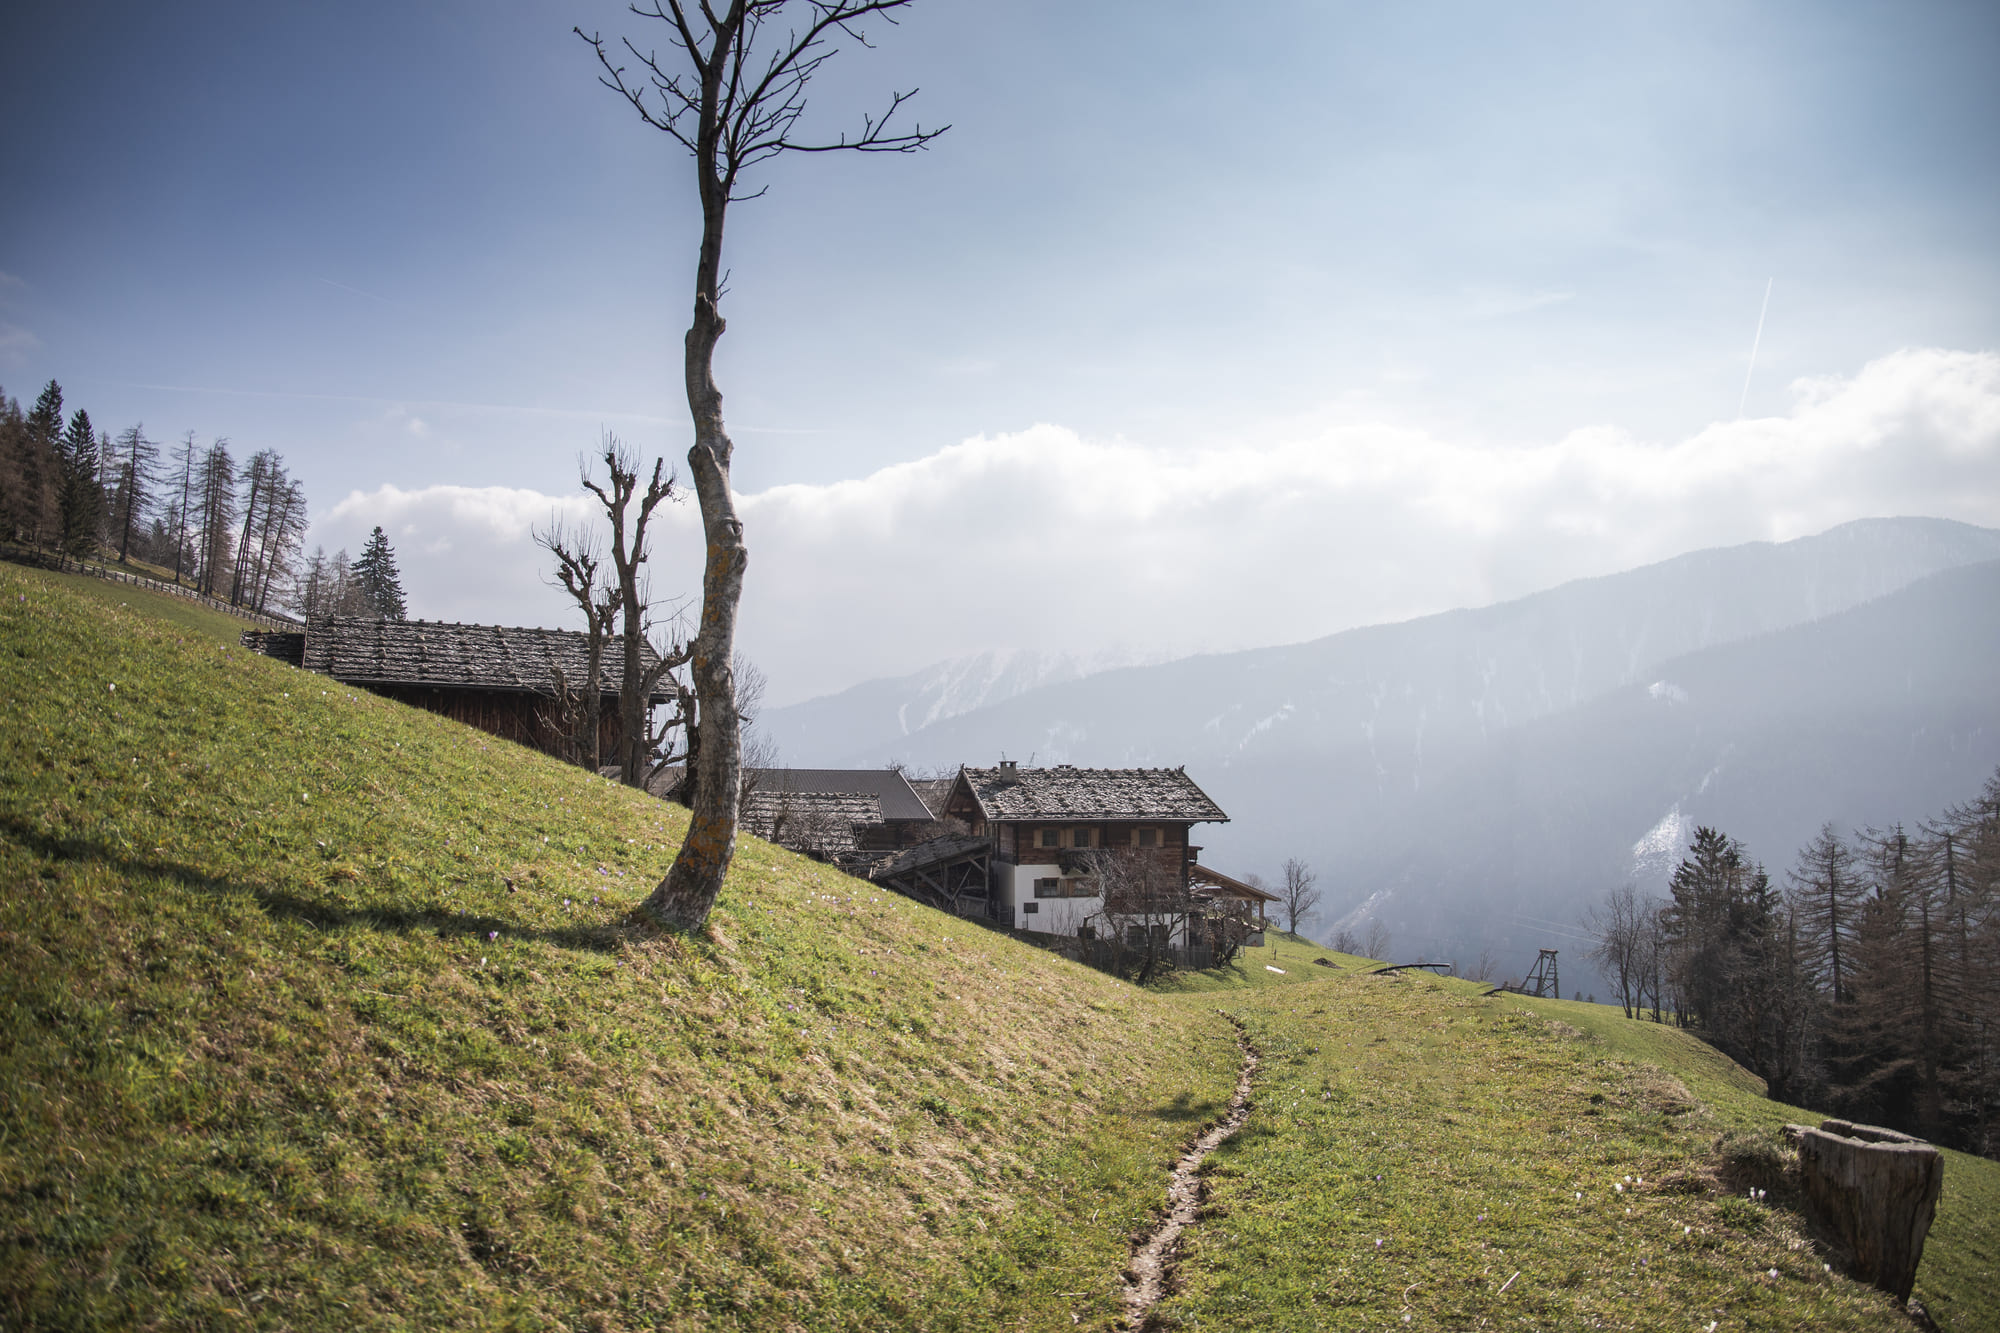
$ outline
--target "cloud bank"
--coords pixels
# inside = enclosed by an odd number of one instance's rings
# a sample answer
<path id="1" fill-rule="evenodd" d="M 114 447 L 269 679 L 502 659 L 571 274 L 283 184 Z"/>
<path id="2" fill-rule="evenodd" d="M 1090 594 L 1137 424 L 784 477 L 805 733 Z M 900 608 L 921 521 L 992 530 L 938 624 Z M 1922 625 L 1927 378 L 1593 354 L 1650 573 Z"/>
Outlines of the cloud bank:
<path id="1" fill-rule="evenodd" d="M 1302 640 L 1360 625 L 1507 599 L 1577 577 L 1608 573 L 1701 547 L 1802 536 L 1857 517 L 1921 513 L 2000 527 L 2000 354 L 1920 349 L 1886 355 L 1853 375 L 1795 381 L 1787 415 L 1714 424 L 1679 442 L 1653 444 L 1606 425 L 1580 429 L 1552 442 L 1499 446 L 1376 423 L 1297 424 L 1269 437 L 1174 452 L 1123 439 L 1095 440 L 1055 425 L 970 440 L 847 482 L 775 487 L 740 499 L 751 556 L 742 623 L 743 647 L 769 674 L 774 705 L 991 647 L 1071 652 L 1179 653 Z M 381 489 L 350 494 L 315 527 L 314 540 L 355 550 L 375 522 L 396 542 L 414 613 L 434 618 L 564 624 L 565 606 L 545 585 L 530 529 L 555 514 L 585 515 L 584 498 L 496 488 Z M 692 502 L 663 511 L 655 580 L 695 590 L 701 549 Z"/>

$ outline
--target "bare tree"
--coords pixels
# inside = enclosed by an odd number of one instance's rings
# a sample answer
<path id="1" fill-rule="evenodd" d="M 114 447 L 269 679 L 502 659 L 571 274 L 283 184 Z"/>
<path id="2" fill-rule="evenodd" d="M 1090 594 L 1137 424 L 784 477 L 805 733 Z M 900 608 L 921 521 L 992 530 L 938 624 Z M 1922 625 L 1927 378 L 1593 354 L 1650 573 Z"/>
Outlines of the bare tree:
<path id="1" fill-rule="evenodd" d="M 146 513 L 154 503 L 158 446 L 144 435 L 142 425 L 136 424 L 120 435 L 117 444 L 121 456 L 111 513 L 118 532 L 119 558 L 121 563 L 129 559 L 134 528 L 144 523 Z"/>
<path id="2" fill-rule="evenodd" d="M 1627 1018 L 1637 1017 L 1645 959 L 1645 938 L 1658 906 L 1649 900 L 1643 900 L 1629 882 L 1607 893 L 1603 902 L 1589 909 L 1582 924 L 1596 942 L 1586 955 L 1618 989 Z"/>
<path id="3" fill-rule="evenodd" d="M 623 50 L 642 68 L 630 78 L 600 35 L 585 37 L 598 56 L 604 83 L 626 98 L 646 124 L 667 134 L 693 156 L 703 219 L 691 325 L 685 337 L 683 374 L 696 438 L 687 456 L 702 515 L 706 551 L 700 619 L 691 657 L 700 731 L 689 760 L 695 793 L 692 821 L 673 868 L 646 903 L 653 915 L 680 930 L 704 926 L 733 855 L 741 776 L 740 732 L 732 673 L 736 616 L 748 555 L 730 489 L 732 451 L 712 370 L 715 348 L 726 327 L 719 308 L 723 290 L 722 249 L 728 205 L 763 193 L 745 190 L 744 171 L 788 151 L 914 151 L 943 131 L 891 133 L 890 122 L 911 93 L 894 93 L 880 118 L 865 117 L 859 134 L 825 143 L 800 136 L 806 88 L 842 36 L 866 46 L 861 20 L 878 15 L 890 21 L 910 0 L 669 0 L 653 0 L 650 10 L 633 5 L 634 13 L 663 22 L 676 55 L 663 59 L 624 40 Z"/>
<path id="4" fill-rule="evenodd" d="M 556 560 L 556 579 L 582 612 L 586 623 L 586 676 L 579 686 L 572 686 L 557 667 L 554 684 L 560 712 L 575 741 L 578 763 L 595 773 L 599 766 L 602 711 L 602 666 L 605 647 L 615 625 L 619 608 L 618 590 L 601 586 L 599 576 L 601 554 L 594 536 L 584 526 L 566 524 L 552 514 L 548 528 L 534 530 L 533 539 Z"/>
<path id="5" fill-rule="evenodd" d="M 1299 923 L 1316 909 L 1322 897 L 1322 892 L 1316 885 L 1317 876 L 1302 859 L 1290 858 L 1284 863 L 1282 885 L 1280 895 L 1287 919 L 1287 934 L 1298 935 Z"/>
<path id="6" fill-rule="evenodd" d="M 599 484 L 585 463 L 580 465 L 581 484 L 597 498 L 610 529 L 611 589 L 620 623 L 620 780 L 628 786 L 644 787 L 652 769 L 649 759 L 655 740 L 650 700 L 662 680 L 687 661 L 694 650 L 692 645 L 672 646 L 647 667 L 642 650 L 654 626 L 651 600 L 643 582 L 649 524 L 658 505 L 674 495 L 674 477 L 665 471 L 663 460 L 656 460 L 642 491 L 639 457 L 608 431 L 601 441 L 599 457 L 607 469 L 607 480 Z M 704 707 L 699 720 L 705 727 L 709 714 Z M 689 724 L 691 752 L 694 748 L 693 723 Z"/>
<path id="7" fill-rule="evenodd" d="M 1378 960 L 1386 960 L 1392 940 L 1391 934 L 1383 923 L 1378 919 L 1370 919 L 1367 935 L 1359 951 L 1361 956 Z"/>
<path id="8" fill-rule="evenodd" d="M 1153 856 L 1120 855 L 1111 848 L 1088 855 L 1102 896 L 1100 908 L 1086 922 L 1108 947 L 1112 970 L 1143 985 L 1172 963 L 1173 935 L 1185 929 L 1193 906 L 1187 891 Z"/>

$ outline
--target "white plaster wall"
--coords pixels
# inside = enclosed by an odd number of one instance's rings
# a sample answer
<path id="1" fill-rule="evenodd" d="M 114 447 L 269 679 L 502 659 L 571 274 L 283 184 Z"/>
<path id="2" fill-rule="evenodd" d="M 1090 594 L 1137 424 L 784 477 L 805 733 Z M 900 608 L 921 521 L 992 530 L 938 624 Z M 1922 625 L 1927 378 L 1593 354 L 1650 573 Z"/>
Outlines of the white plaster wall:
<path id="1" fill-rule="evenodd" d="M 1103 898 L 1035 898 L 1034 881 L 1039 878 L 1061 878 L 1061 868 L 1056 863 L 1016 865 L 1012 867 L 1000 866 L 1000 902 L 1014 908 L 1015 928 L 1062 935 L 1075 935 L 1078 927 L 1100 911 Z M 1023 910 L 1027 904 L 1035 904 L 1037 909 L 1033 914 Z"/>

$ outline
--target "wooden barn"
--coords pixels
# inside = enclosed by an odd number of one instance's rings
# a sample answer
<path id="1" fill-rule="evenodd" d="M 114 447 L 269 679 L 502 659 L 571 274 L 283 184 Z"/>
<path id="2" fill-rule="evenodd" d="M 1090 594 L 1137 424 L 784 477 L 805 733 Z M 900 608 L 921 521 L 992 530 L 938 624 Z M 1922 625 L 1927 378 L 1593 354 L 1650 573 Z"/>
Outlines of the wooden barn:
<path id="1" fill-rule="evenodd" d="M 575 693 L 588 676 L 588 639 L 582 632 L 329 615 L 311 620 L 302 633 L 244 633 L 245 646 L 341 682 L 432 711 L 498 736 L 567 759 L 574 758 L 571 732 L 558 697 L 558 679 Z M 604 701 L 600 722 L 600 753 L 612 753 L 623 737 L 617 706 L 622 676 L 618 645 L 607 644 L 599 676 Z M 658 706 L 670 702 L 670 694 L 657 690 L 648 703 Z M 642 650 L 649 666 L 658 659 L 649 648 Z"/>

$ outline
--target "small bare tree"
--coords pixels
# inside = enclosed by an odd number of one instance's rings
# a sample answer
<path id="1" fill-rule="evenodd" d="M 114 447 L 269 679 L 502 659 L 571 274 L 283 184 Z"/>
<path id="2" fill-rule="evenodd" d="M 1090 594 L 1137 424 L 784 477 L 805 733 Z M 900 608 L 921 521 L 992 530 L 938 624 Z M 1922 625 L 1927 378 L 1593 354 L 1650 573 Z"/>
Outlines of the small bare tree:
<path id="1" fill-rule="evenodd" d="M 1658 905 L 1640 898 L 1635 888 L 1629 883 L 1609 891 L 1602 903 L 1588 909 L 1582 924 L 1596 942 L 1584 955 L 1599 966 L 1602 974 L 1618 988 L 1622 1005 L 1628 1018 L 1636 1017 L 1643 998 L 1647 937 Z"/>
<path id="2" fill-rule="evenodd" d="M 555 559 L 557 581 L 586 618 L 586 678 L 574 684 L 564 679 L 560 667 L 555 669 L 554 685 L 559 715 L 575 741 L 577 762 L 594 773 L 601 764 L 602 670 L 604 651 L 616 623 L 620 604 L 618 589 L 600 583 L 601 552 L 595 535 L 584 525 L 566 523 L 552 514 L 547 528 L 533 531 L 534 540 Z"/>
<path id="3" fill-rule="evenodd" d="M 1391 934 L 1383 923 L 1378 919 L 1371 919 L 1367 935 L 1359 952 L 1362 956 L 1386 962 L 1392 939 Z"/>
<path id="4" fill-rule="evenodd" d="M 700 625 L 691 647 L 700 732 L 689 761 L 694 790 L 693 819 L 670 873 L 646 902 L 649 912 L 676 929 L 695 930 L 704 926 L 733 856 L 741 776 L 740 730 L 732 671 L 736 619 L 748 554 L 730 488 L 732 450 L 713 373 L 714 350 L 726 327 L 720 311 L 724 227 L 729 204 L 762 194 L 745 188 L 744 171 L 787 152 L 907 152 L 922 148 L 943 131 L 890 132 L 890 123 L 911 93 L 894 93 L 880 118 L 865 117 L 858 134 L 827 141 L 800 137 L 808 84 L 843 37 L 866 46 L 861 21 L 875 15 L 889 20 L 912 0 L 663 0 L 651 0 L 651 9 L 633 4 L 635 14 L 664 23 L 675 56 L 664 58 L 624 40 L 624 52 L 642 68 L 630 77 L 599 34 L 586 37 L 598 57 L 604 83 L 627 99 L 646 124 L 668 135 L 693 156 L 703 225 L 694 285 L 693 318 L 684 340 L 683 376 L 696 438 L 687 456 L 702 516 L 706 548 Z"/>
<path id="5" fill-rule="evenodd" d="M 1186 891 L 1153 857 L 1120 854 L 1108 848 L 1088 856 L 1102 896 L 1100 907 L 1086 921 L 1108 944 L 1114 971 L 1143 985 L 1172 963 L 1171 951 L 1175 930 L 1184 930 L 1193 905 Z"/>
<path id="6" fill-rule="evenodd" d="M 1284 864 L 1282 885 L 1280 895 L 1287 918 L 1287 934 L 1297 935 L 1300 922 L 1314 911 L 1321 900 L 1322 892 L 1316 885 L 1317 876 L 1302 859 L 1290 858 Z"/>
<path id="7" fill-rule="evenodd" d="M 642 490 L 640 484 L 642 464 L 636 454 L 608 431 L 602 438 L 598 457 L 606 467 L 607 479 L 600 484 L 586 463 L 579 464 L 581 485 L 596 497 L 610 529 L 611 591 L 619 616 L 621 749 L 617 759 L 623 784 L 644 788 L 652 768 L 649 757 L 658 739 L 652 718 L 650 699 L 670 673 L 686 663 L 694 651 L 692 644 L 669 645 L 648 667 L 642 650 L 655 626 L 645 583 L 648 527 L 658 505 L 674 496 L 674 477 L 665 470 L 664 460 L 656 460 Z M 689 722 L 690 750 L 694 749 L 694 722 Z M 697 720 L 704 725 L 708 719 L 704 712 Z"/>

